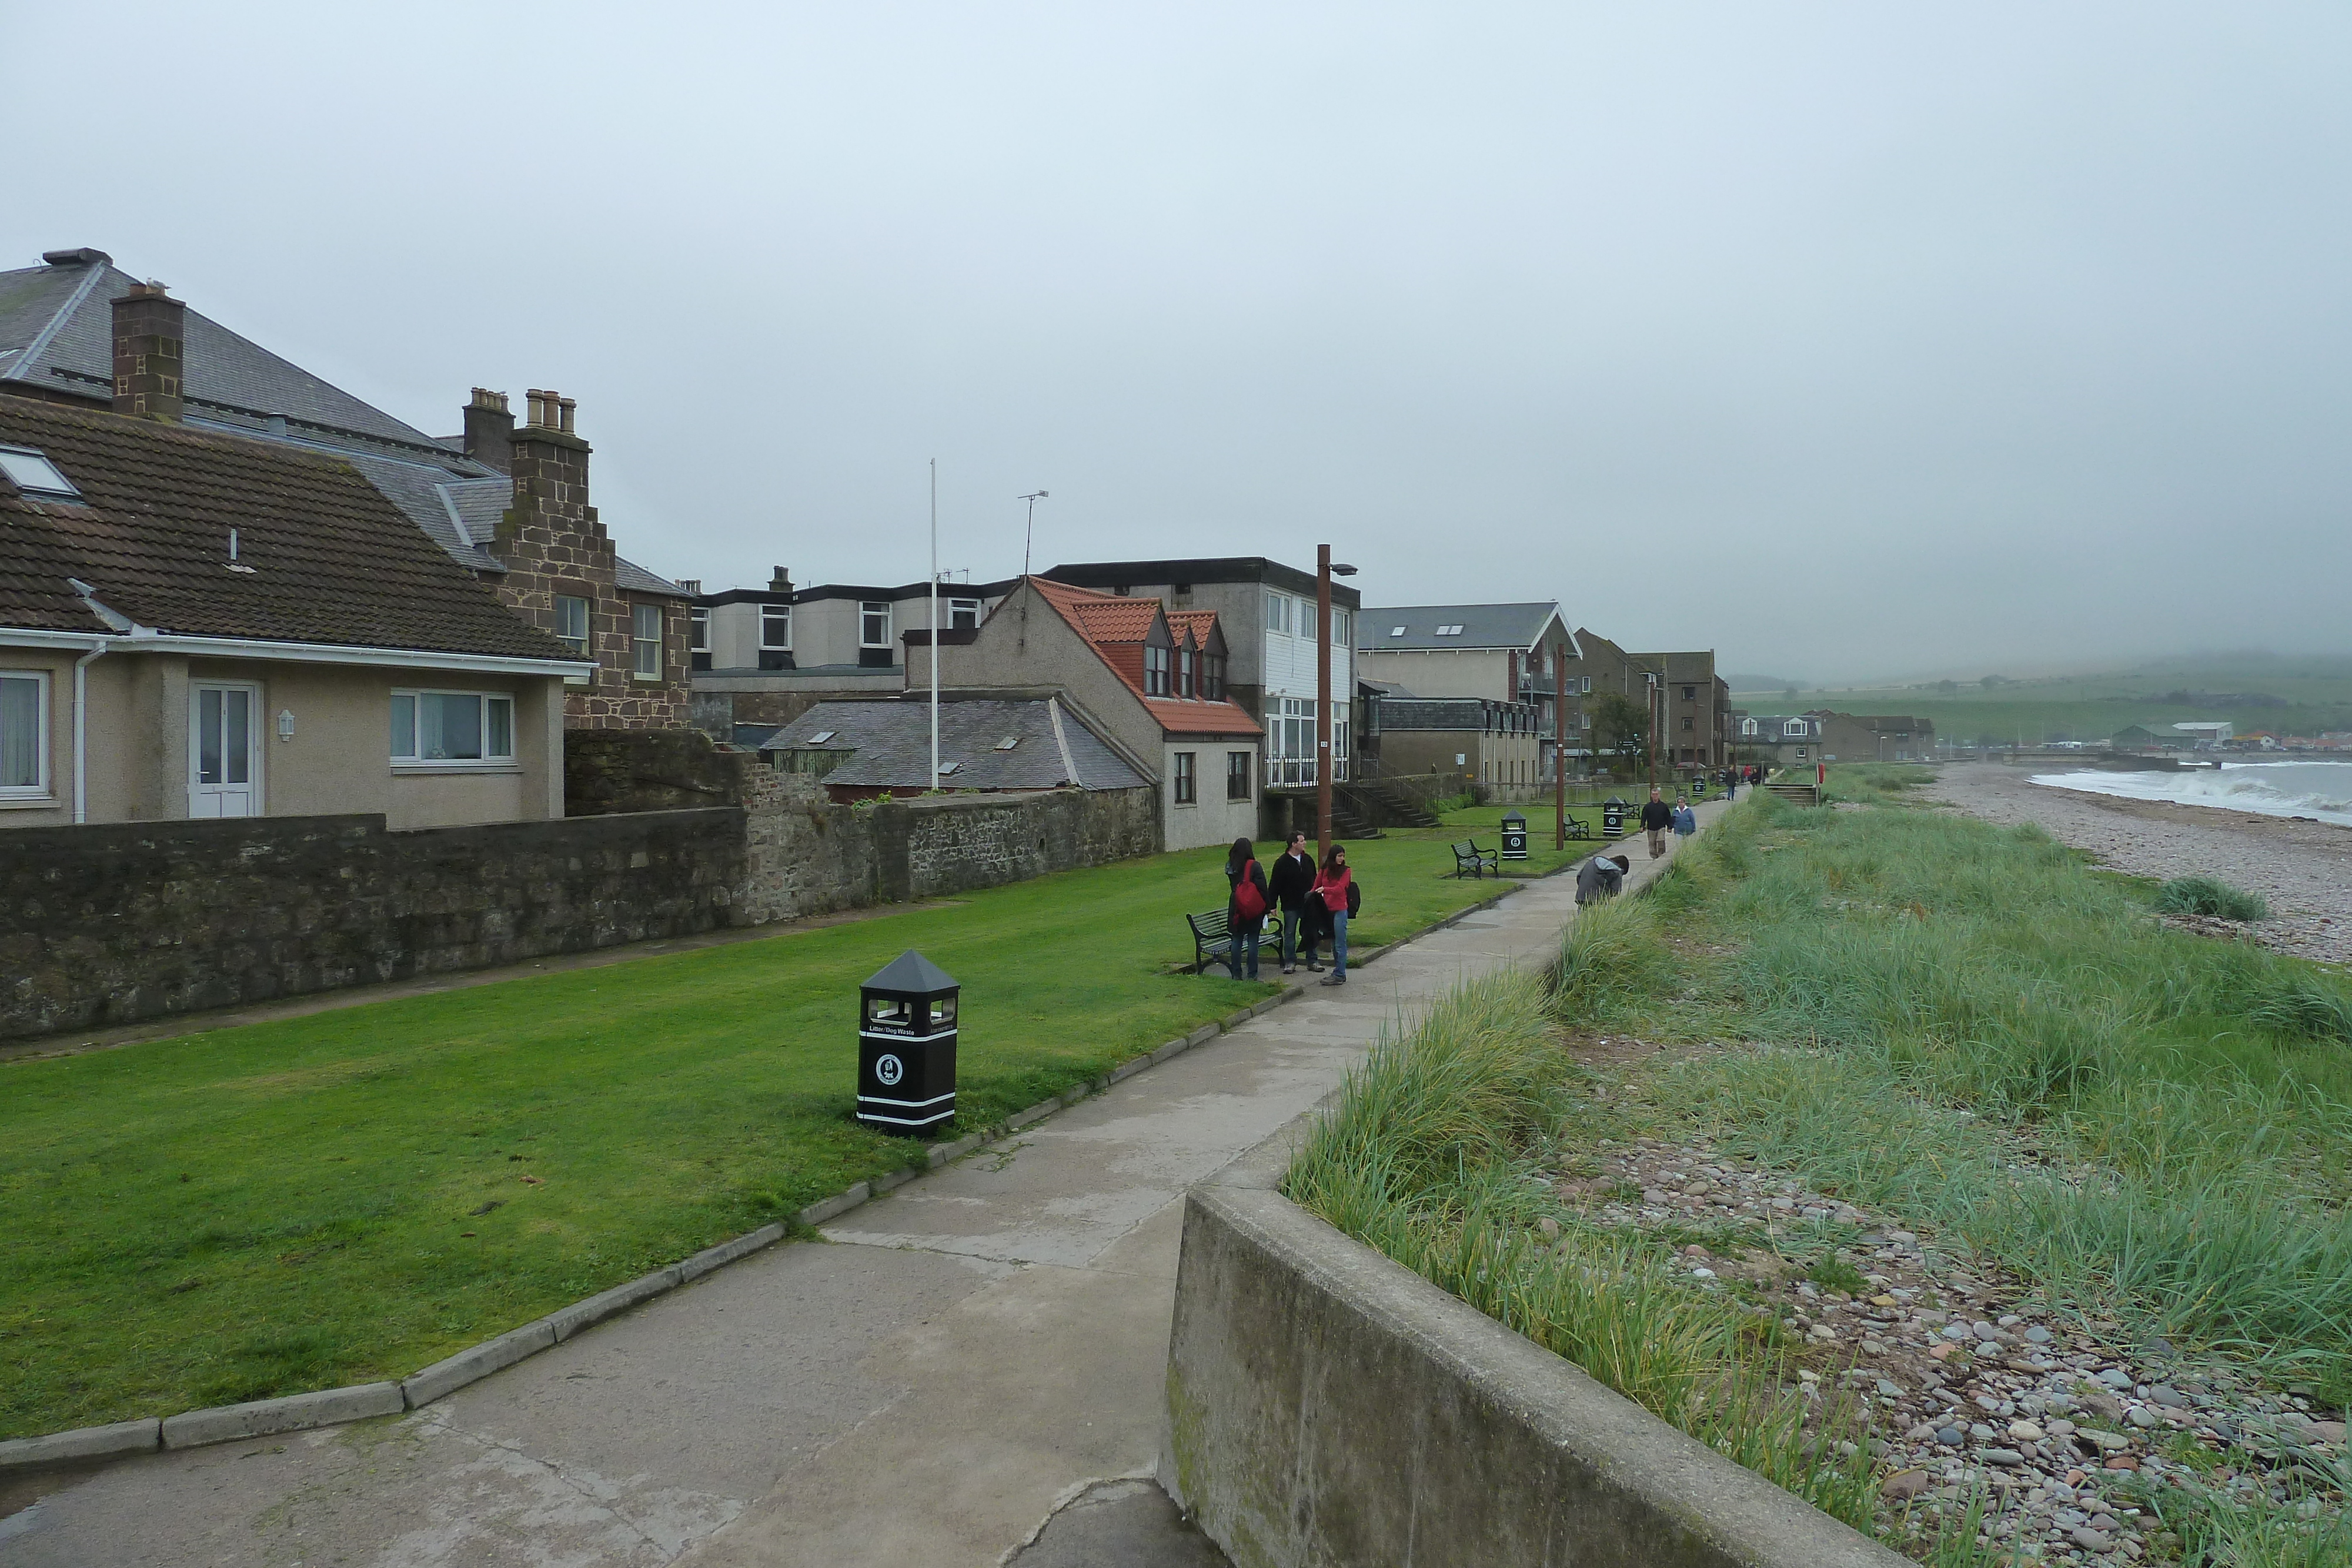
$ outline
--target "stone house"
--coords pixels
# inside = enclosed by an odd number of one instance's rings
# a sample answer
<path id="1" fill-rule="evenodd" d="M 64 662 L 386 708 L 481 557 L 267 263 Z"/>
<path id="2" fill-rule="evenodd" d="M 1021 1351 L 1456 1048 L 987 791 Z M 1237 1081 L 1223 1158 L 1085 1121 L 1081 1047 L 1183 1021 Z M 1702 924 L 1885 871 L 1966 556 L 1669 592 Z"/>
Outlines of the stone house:
<path id="1" fill-rule="evenodd" d="M 1662 689 L 1658 708 L 1660 729 L 1659 761 L 1678 769 L 1718 768 L 1727 762 L 1732 713 L 1728 685 L 1717 673 L 1714 650 L 1640 653 L 1632 656 L 1657 674 Z"/>
<path id="2" fill-rule="evenodd" d="M 351 466 L 452 560 L 484 582 L 524 622 L 551 633 L 593 668 L 566 683 L 563 722 L 573 728 L 671 727 L 684 724 L 688 709 L 688 598 L 682 590 L 620 557 L 588 494 L 589 444 L 576 433 L 574 402 L 552 392 L 530 392 L 528 423 L 518 430 L 505 394 L 477 388 L 462 409 L 462 433 L 433 437 L 281 358 L 114 267 L 106 253 L 88 248 L 47 252 L 41 267 L 0 272 L 0 394 L 124 413 L 331 458 Z"/>
<path id="3" fill-rule="evenodd" d="M 564 684 L 589 668 L 551 634 L 529 625 L 340 456 L 173 422 L 152 358 L 126 373 L 120 413 L 0 393 L 0 828 L 363 812 L 403 829 L 563 817 Z"/>
<path id="4" fill-rule="evenodd" d="M 941 632 L 939 649 L 942 688 L 967 695 L 1031 698 L 1055 697 L 1160 789 L 1163 842 L 1171 851 L 1219 843 L 1255 834 L 1260 794 L 1257 768 L 1262 727 L 1228 694 L 1227 673 L 1232 656 L 1218 615 L 1205 609 L 1172 611 L 1158 599 L 1093 591 L 1034 575 L 1021 580 L 975 627 Z M 905 632 L 907 688 L 914 694 L 928 686 L 932 649 L 929 629 Z"/>

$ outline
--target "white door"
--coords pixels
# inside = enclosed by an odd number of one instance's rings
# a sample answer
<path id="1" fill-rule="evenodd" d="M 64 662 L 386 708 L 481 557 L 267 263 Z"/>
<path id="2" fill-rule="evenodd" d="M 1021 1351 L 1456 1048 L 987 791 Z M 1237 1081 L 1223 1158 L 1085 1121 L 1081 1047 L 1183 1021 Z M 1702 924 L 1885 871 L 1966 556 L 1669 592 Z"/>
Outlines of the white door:
<path id="1" fill-rule="evenodd" d="M 190 758 L 190 817 L 204 818 L 252 816 L 261 813 L 260 737 L 257 721 L 261 705 L 258 686 L 205 682 L 191 687 Z"/>

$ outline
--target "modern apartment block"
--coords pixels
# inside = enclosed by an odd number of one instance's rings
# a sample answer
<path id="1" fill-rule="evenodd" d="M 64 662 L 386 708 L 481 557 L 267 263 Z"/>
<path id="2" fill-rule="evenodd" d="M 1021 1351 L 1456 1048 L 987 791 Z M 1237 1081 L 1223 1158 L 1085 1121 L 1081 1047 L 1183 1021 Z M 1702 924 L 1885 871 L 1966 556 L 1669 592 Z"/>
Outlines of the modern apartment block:
<path id="1" fill-rule="evenodd" d="M 1347 779 L 1354 754 L 1357 622 L 1361 594 L 1340 579 L 1331 584 L 1331 624 L 1317 625 L 1318 587 L 1315 573 L 1259 557 L 1065 564 L 1043 574 L 1051 580 L 1110 594 L 1160 599 L 1171 613 L 1192 610 L 1214 611 L 1229 648 L 1223 689 L 1230 700 L 1263 721 L 1262 778 L 1268 792 L 1312 789 L 1317 781 L 1318 640 L 1327 640 L 1330 648 L 1334 779 Z"/>

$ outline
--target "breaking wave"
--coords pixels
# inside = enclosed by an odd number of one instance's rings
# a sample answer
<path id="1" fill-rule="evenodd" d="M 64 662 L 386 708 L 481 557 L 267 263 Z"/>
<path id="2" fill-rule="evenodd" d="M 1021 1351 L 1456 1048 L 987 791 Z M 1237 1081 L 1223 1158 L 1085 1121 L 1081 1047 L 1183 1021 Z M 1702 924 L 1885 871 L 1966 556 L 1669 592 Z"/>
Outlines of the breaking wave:
<path id="1" fill-rule="evenodd" d="M 2296 761 L 2285 762 L 2225 763 L 2220 768 L 2171 772 L 2123 772 L 2090 770 L 2033 776 L 2032 783 L 2131 799 L 2219 808 L 2284 817 L 2301 816 L 2352 827 L 2352 762 Z"/>

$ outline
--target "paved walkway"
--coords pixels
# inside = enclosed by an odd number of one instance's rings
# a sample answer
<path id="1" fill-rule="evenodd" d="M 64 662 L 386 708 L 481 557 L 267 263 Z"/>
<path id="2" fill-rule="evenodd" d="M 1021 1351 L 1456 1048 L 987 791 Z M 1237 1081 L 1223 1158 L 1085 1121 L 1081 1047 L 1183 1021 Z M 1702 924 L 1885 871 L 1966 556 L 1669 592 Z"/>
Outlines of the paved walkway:
<path id="1" fill-rule="evenodd" d="M 902 1564 L 993 1568 L 1034 1539 L 1039 1568 L 1086 1531 L 1088 1509 L 1121 1518 L 1114 1479 L 1149 1475 L 1157 1451 L 1182 1192 L 1312 1107 L 1375 1040 L 1461 977 L 1550 954 L 1573 910 L 1573 877 L 1561 874 L 1383 956 L 1340 988 L 1323 988 L 839 1218 L 822 1243 L 772 1248 L 405 1417 L 113 1463 L 0 1521 L 0 1568 L 601 1568 Z M 1168 1551 L 1104 1559 L 1171 1565 L 1212 1560 L 1171 1533 Z M 1655 871 L 1632 841 L 1635 883 Z M 1086 1500 L 1039 1538 L 1058 1507 Z"/>

